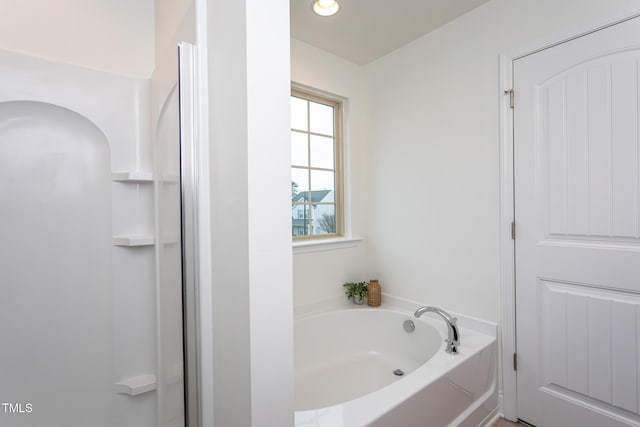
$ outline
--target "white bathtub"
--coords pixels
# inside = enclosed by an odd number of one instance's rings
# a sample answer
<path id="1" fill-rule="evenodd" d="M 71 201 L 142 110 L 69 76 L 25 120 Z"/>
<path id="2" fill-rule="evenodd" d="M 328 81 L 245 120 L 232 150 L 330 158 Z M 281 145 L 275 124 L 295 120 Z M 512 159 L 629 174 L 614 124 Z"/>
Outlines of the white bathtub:
<path id="1" fill-rule="evenodd" d="M 482 426 L 491 421 L 497 410 L 496 377 L 496 349 L 495 326 L 465 318 L 459 320 L 461 343 L 458 356 L 445 353 L 443 340 L 447 335 L 445 323 L 439 318 L 424 317 L 415 320 L 411 312 L 420 305 L 388 296 L 382 309 L 374 309 L 354 306 L 295 316 L 295 427 L 325 427 L 396 426 L 411 427 Z M 415 323 L 415 331 L 411 333 L 404 332 L 403 322 L 408 319 Z M 404 376 L 393 375 L 396 368 L 404 371 Z"/>

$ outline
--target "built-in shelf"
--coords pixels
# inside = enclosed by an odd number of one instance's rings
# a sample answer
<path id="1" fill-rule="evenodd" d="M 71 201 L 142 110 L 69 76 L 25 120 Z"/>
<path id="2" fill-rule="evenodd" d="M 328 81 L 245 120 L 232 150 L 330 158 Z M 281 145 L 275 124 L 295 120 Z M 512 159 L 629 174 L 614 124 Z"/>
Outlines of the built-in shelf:
<path id="1" fill-rule="evenodd" d="M 156 389 L 156 379 L 155 375 L 145 374 L 126 379 L 115 384 L 115 392 L 119 394 L 125 394 L 133 396 L 139 395 Z"/>
<path id="2" fill-rule="evenodd" d="M 145 246 L 149 246 L 154 245 L 154 237 L 151 235 L 121 235 L 117 236 L 113 236 L 113 245 L 116 246 L 132 247 Z"/>
<path id="3" fill-rule="evenodd" d="M 112 179 L 113 181 L 134 183 L 153 182 L 153 175 L 151 172 L 135 171 L 127 171 L 125 172 L 112 172 Z"/>

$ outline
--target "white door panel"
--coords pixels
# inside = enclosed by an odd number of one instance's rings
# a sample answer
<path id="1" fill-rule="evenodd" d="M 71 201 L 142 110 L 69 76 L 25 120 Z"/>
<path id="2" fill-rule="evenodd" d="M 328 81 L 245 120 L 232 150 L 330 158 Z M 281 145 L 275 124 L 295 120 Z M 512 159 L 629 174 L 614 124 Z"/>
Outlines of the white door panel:
<path id="1" fill-rule="evenodd" d="M 640 115 L 640 19 L 633 19 L 514 61 L 514 88 L 516 95 L 514 118 L 515 213 L 517 226 L 516 266 L 518 376 L 518 417 L 539 427 L 572 426 L 598 427 L 631 425 L 640 426 L 640 335 Z"/>

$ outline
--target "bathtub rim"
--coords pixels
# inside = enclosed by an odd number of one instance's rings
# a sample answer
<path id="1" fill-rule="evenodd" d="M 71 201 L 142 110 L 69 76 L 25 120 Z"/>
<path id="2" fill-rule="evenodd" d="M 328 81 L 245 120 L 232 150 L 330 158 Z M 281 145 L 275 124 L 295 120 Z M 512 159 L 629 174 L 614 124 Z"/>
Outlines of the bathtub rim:
<path id="1" fill-rule="evenodd" d="M 497 324 L 450 312 L 454 316 L 458 317 L 462 344 L 457 355 L 451 355 L 444 352 L 445 345 L 444 341 L 434 356 L 400 381 L 392 383 L 366 395 L 330 406 L 302 411 L 295 411 L 296 425 L 298 424 L 298 416 L 310 415 L 314 413 L 319 416 L 329 411 L 348 412 L 357 416 L 356 425 L 368 425 L 442 377 L 461 364 L 493 345 L 497 357 Z M 383 303 L 381 307 L 356 306 L 347 302 L 342 298 L 332 298 L 313 304 L 296 307 L 294 321 L 302 320 L 340 311 L 371 311 L 382 310 L 395 312 L 403 316 L 412 316 L 415 309 L 423 304 L 385 294 L 383 294 Z M 436 329 L 443 338 L 447 336 L 446 325 L 441 319 L 429 316 L 424 316 L 414 321 L 428 323 Z M 483 400 L 495 392 L 497 384 L 497 367 L 496 365 L 492 385 L 479 400 Z M 475 401 L 472 406 L 477 406 Z"/>
<path id="2" fill-rule="evenodd" d="M 386 310 L 397 311 L 412 317 L 414 312 L 418 307 L 428 305 L 435 305 L 414 301 L 386 293 L 382 293 L 382 305 L 378 307 L 371 307 L 364 305 L 359 306 L 350 302 L 342 295 L 323 299 L 313 303 L 294 306 L 294 322 L 311 316 L 338 310 Z M 497 338 L 498 328 L 497 323 L 469 316 L 450 310 L 445 307 L 440 307 L 458 319 L 457 325 L 462 328 Z M 444 325 L 440 318 L 432 313 L 427 313 L 421 317 L 421 319 L 428 318 L 439 320 Z"/>

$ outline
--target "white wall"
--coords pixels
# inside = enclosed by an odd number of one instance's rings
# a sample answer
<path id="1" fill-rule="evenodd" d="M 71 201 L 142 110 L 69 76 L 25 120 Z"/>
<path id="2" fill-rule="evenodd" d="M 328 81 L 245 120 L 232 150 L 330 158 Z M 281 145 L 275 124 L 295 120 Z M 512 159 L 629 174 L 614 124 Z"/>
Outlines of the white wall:
<path id="1" fill-rule="evenodd" d="M 501 52 L 533 44 L 554 34 L 561 34 L 626 14 L 639 4 L 634 0 L 562 0 L 541 0 L 533 2 L 524 0 L 494 0 L 443 27 L 399 49 L 367 66 L 371 87 L 371 139 L 368 148 L 370 163 L 370 222 L 366 273 L 379 277 L 386 292 L 492 321 L 499 321 L 499 258 L 498 229 L 499 201 L 499 103 L 500 99 L 498 57 Z"/>
<path id="2" fill-rule="evenodd" d="M 175 46 L 176 41 L 187 41 L 193 43 L 195 42 L 195 22 L 194 9 L 195 5 L 193 0 L 155 0 L 154 4 L 155 18 L 155 52 L 156 60 L 163 54 L 168 45 Z"/>
<path id="3" fill-rule="evenodd" d="M 349 166 L 345 181 L 347 188 L 347 210 L 351 214 L 346 220 L 351 223 L 351 235 L 365 237 L 367 228 L 367 217 L 366 206 L 367 194 L 365 149 L 367 136 L 367 89 L 364 79 L 364 72 L 363 68 L 298 40 L 291 39 L 291 81 L 346 98 L 345 107 L 347 124 L 346 143 L 346 161 Z M 294 253 L 294 305 L 299 306 L 343 294 L 342 284 L 347 281 L 357 281 L 369 279 L 365 274 L 364 249 L 365 242 L 361 242 L 352 247 L 319 252 Z"/>
<path id="4" fill-rule="evenodd" d="M 214 420 L 218 426 L 285 426 L 293 424 L 293 310 L 292 301 L 290 217 L 290 154 L 288 141 L 290 132 L 289 99 L 290 74 L 288 1 L 243 0 L 230 2 L 207 2 L 207 39 L 197 41 L 208 45 L 199 47 L 208 54 L 209 147 L 210 183 L 211 264 L 213 329 Z"/>
<path id="5" fill-rule="evenodd" d="M 153 69 L 154 17 L 154 0 L 60 0 L 56 1 L 40 0 L 23 1 L 19 0 L 5 0 L 0 3 L 0 48 L 39 57 L 50 60 L 133 77 L 148 77 Z"/>

